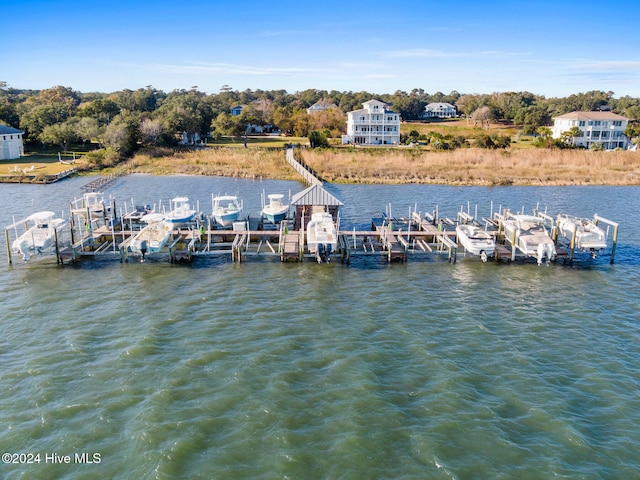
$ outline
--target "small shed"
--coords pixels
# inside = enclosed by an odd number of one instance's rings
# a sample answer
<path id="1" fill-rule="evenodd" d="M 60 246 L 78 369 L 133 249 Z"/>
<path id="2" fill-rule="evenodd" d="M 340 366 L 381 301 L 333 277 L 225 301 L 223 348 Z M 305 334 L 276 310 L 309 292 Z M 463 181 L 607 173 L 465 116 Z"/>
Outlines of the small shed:
<path id="1" fill-rule="evenodd" d="M 15 128 L 0 124 L 0 160 L 7 160 L 16 159 L 24 155 L 23 139 L 22 137 L 24 132 Z"/>
<path id="2" fill-rule="evenodd" d="M 332 215 L 334 221 L 337 221 L 339 209 L 344 203 L 328 192 L 320 185 L 316 184 L 292 196 L 291 201 L 291 205 L 295 207 L 295 225 L 294 227 L 297 231 L 301 226 L 301 220 L 304 215 L 306 224 L 312 213 L 319 211 L 326 211 Z"/>

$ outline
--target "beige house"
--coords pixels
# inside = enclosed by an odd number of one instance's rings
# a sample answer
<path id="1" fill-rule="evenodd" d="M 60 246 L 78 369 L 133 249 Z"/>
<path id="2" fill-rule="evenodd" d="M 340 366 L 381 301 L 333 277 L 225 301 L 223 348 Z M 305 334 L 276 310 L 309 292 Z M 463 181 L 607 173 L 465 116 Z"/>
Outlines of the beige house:
<path id="1" fill-rule="evenodd" d="M 10 127 L 4 125 L 0 125 L 0 160 L 9 160 L 18 158 L 24 155 L 23 138 L 23 131 Z"/>
<path id="2" fill-rule="evenodd" d="M 580 131 L 580 135 L 572 140 L 576 146 L 588 148 L 594 144 L 601 144 L 607 150 L 612 150 L 618 148 L 627 149 L 630 145 L 629 139 L 624 133 L 628 124 L 628 119 L 620 115 L 611 112 L 599 111 L 592 111 L 588 112 L 580 111 L 576 111 L 553 118 L 554 124 L 552 129 L 552 133 L 553 138 L 562 138 L 563 133 L 567 132 L 576 126 Z"/>
<path id="3" fill-rule="evenodd" d="M 389 109 L 386 103 L 376 100 L 370 100 L 363 103 L 363 109 L 352 111 L 347 113 L 347 134 L 342 136 L 342 144 L 369 145 L 398 145 L 400 142 L 400 125 L 401 121 L 400 114 Z"/>
<path id="4" fill-rule="evenodd" d="M 448 103 L 437 102 L 435 103 L 430 103 L 425 106 L 425 110 L 423 113 L 422 118 L 454 118 L 457 116 L 457 112 L 456 107 Z"/>

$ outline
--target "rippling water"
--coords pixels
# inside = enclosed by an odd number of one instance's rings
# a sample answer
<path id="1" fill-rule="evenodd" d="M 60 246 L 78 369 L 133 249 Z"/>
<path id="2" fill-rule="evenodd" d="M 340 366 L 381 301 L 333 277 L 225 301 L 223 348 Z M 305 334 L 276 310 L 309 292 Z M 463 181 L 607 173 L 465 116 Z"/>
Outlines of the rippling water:
<path id="1" fill-rule="evenodd" d="M 156 260 L 146 262 L 90 261 L 61 268 L 52 262 L 0 267 L 1 333 L 0 342 L 0 452 L 40 454 L 40 464 L 0 464 L 0 479 L 139 478 L 143 479 L 340 478 L 466 479 L 471 478 L 635 478 L 639 470 L 640 418 L 639 220 L 628 213 L 640 211 L 640 188 L 464 188 L 429 186 L 328 186 L 345 202 L 342 227 L 364 227 L 388 205 L 399 216 L 415 205 L 424 212 L 436 208 L 452 217 L 461 205 L 479 205 L 485 217 L 492 208 L 547 206 L 552 214 L 562 211 L 590 217 L 594 212 L 622 223 L 614 266 L 605 258 L 577 262 L 575 266 L 483 263 L 465 258 L 452 265 L 440 257 L 411 258 L 407 264 L 388 265 L 374 258 L 356 259 L 351 265 L 280 262 L 254 259 L 238 265 L 225 258 L 197 260 L 187 267 Z M 253 212 L 259 211 L 261 191 L 295 193 L 304 187 L 295 182 L 249 182 L 218 178 L 130 176 L 106 190 L 120 202 L 151 203 L 185 193 L 207 210 L 211 193 L 239 193 Z M 2 223 L 46 207 L 63 211 L 84 182 L 80 178 L 49 186 L 0 185 Z M 79 464 L 74 455 L 84 453 L 101 463 Z M 53 463 L 53 454 L 70 456 L 70 464 Z"/>

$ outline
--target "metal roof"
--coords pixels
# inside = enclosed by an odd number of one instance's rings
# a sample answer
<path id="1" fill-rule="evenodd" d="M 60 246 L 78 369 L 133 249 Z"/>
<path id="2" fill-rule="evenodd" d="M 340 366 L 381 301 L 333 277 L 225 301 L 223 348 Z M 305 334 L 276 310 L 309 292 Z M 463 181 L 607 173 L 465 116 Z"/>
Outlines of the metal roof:
<path id="1" fill-rule="evenodd" d="M 291 200 L 291 204 L 295 206 L 299 205 L 303 206 L 308 205 L 341 206 L 345 204 L 342 202 L 319 185 L 314 185 L 292 196 Z"/>
<path id="2" fill-rule="evenodd" d="M 0 134 L 23 134 L 24 132 L 18 129 L 4 125 L 0 124 Z"/>

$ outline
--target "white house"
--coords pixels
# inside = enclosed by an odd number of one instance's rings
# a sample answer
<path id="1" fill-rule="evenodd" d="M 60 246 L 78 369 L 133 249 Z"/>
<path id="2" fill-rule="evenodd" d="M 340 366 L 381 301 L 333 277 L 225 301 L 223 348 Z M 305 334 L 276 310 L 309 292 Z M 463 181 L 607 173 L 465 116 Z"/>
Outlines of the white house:
<path id="1" fill-rule="evenodd" d="M 576 137 L 572 140 L 576 146 L 588 148 L 593 144 L 601 144 L 605 149 L 610 150 L 617 148 L 627 149 L 630 145 L 629 139 L 625 136 L 624 131 L 627 129 L 628 119 L 620 115 L 611 112 L 599 111 L 582 112 L 581 110 L 554 117 L 554 125 L 552 129 L 552 133 L 553 138 L 561 138 L 563 133 L 568 131 L 574 127 L 578 127 L 580 131 L 580 136 Z"/>
<path id="2" fill-rule="evenodd" d="M 24 155 L 23 138 L 23 131 L 10 127 L 4 125 L 0 125 L 0 160 L 6 160 L 19 158 L 19 157 Z"/>
<path id="3" fill-rule="evenodd" d="M 398 145 L 400 142 L 400 114 L 389 109 L 386 103 L 376 100 L 370 100 L 363 103 L 363 109 L 347 112 L 347 134 L 342 136 L 342 144 L 348 144 L 350 143 L 358 145 Z"/>
<path id="4" fill-rule="evenodd" d="M 321 99 L 315 103 L 307 109 L 307 113 L 310 114 L 321 111 L 339 108 L 329 99 Z"/>
<path id="5" fill-rule="evenodd" d="M 435 103 L 430 103 L 425 106 L 425 110 L 423 113 L 422 118 L 453 118 L 457 116 L 457 112 L 456 107 L 448 103 L 437 102 Z"/>

